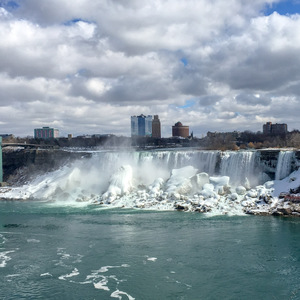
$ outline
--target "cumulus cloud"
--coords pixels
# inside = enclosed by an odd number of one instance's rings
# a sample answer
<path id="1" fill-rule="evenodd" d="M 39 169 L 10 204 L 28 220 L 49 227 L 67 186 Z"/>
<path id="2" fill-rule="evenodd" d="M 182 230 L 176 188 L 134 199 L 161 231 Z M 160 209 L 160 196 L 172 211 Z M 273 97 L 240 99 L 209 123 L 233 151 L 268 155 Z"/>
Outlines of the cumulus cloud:
<path id="1" fill-rule="evenodd" d="M 154 0 L 108 1 L 74 0 L 71 6 L 68 0 L 39 1 L 31 0 L 0 0 L 0 125 L 1 131 L 18 135 L 31 135 L 36 126 L 57 126 L 63 134 L 106 133 L 130 135 L 130 114 L 158 114 L 161 118 L 164 137 L 170 135 L 172 125 L 179 120 L 190 126 L 195 135 L 200 136 L 208 131 L 245 130 L 261 130 L 261 121 L 290 122 L 297 128 L 296 108 L 298 103 L 300 73 L 299 62 L 300 38 L 296 29 L 300 27 L 300 18 L 298 14 L 282 15 L 275 12 L 264 16 L 264 8 L 270 8 L 281 0 L 255 0 L 251 1 L 235 0 L 202 0 L 170 1 Z"/>
<path id="2" fill-rule="evenodd" d="M 258 106 L 263 105 L 261 106 L 266 106 L 270 105 L 272 101 L 271 98 L 267 97 L 262 97 L 261 95 L 257 94 L 248 94 L 244 93 L 242 94 L 238 94 L 236 97 L 236 101 L 241 104 L 245 105 Z"/>

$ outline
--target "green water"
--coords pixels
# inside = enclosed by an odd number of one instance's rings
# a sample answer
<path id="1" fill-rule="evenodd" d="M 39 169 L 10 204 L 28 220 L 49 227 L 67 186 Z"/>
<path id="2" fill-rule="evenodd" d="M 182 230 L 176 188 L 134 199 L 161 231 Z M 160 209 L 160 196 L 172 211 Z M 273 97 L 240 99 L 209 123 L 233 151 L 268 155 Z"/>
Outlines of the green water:
<path id="1" fill-rule="evenodd" d="M 127 210 L 101 210 L 94 206 L 80 208 L 60 207 L 38 202 L 0 202 L 0 299 L 300 299 L 300 219 L 251 216 L 237 217 L 218 216 L 209 218 L 197 213 L 169 212 L 151 212 Z"/>

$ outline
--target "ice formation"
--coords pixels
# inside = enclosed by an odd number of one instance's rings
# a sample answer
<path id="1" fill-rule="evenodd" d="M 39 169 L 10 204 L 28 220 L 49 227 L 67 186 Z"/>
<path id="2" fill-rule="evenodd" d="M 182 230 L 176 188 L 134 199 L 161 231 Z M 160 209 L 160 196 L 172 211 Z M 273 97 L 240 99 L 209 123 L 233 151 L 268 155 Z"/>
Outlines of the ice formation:
<path id="1" fill-rule="evenodd" d="M 288 193 L 292 190 L 297 190 L 300 186 L 300 171 L 295 171 L 290 174 L 292 160 L 295 160 L 293 151 L 280 151 L 274 176 L 276 180 L 268 180 L 262 183 L 261 178 L 269 178 L 258 162 L 258 153 L 254 151 L 221 152 L 217 151 L 173 151 L 125 152 L 107 152 L 95 153 L 91 159 L 82 159 L 51 173 L 45 174 L 23 187 L 1 189 L 1 198 L 20 199 L 36 199 L 46 201 L 53 201 L 67 205 L 78 203 L 85 204 L 101 205 L 103 207 L 114 207 L 137 208 L 160 210 L 175 210 L 194 211 L 213 214 L 242 214 L 246 213 L 261 214 L 300 214 L 297 203 L 291 203 L 280 197 L 281 192 Z"/>

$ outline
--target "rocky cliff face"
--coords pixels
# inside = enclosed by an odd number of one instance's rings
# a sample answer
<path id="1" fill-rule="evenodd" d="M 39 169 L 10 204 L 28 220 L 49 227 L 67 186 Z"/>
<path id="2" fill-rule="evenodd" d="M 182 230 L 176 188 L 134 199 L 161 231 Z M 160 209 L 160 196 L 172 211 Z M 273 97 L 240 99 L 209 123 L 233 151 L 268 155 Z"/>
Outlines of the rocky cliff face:
<path id="1" fill-rule="evenodd" d="M 21 149 L 15 150 L 4 148 L 3 151 L 3 180 L 6 182 L 15 184 L 19 182 L 23 182 L 29 180 L 33 175 L 35 176 L 40 173 L 43 173 L 57 169 L 61 166 L 66 164 L 76 159 L 83 157 L 88 157 L 92 155 L 89 153 L 73 152 L 69 152 L 61 150 L 53 149 L 49 150 L 31 149 Z"/>
<path id="2" fill-rule="evenodd" d="M 259 164 L 263 172 L 267 174 L 272 180 L 275 179 L 275 175 L 278 170 L 281 167 L 277 164 L 281 163 L 285 163 L 282 161 L 280 161 L 280 150 L 273 150 L 265 149 L 263 150 L 257 150 L 259 153 Z M 290 160 L 286 162 L 290 164 L 289 170 L 292 172 L 298 170 L 298 169 L 300 165 L 300 152 L 299 150 L 296 150 L 292 151 L 287 151 L 291 153 Z"/>

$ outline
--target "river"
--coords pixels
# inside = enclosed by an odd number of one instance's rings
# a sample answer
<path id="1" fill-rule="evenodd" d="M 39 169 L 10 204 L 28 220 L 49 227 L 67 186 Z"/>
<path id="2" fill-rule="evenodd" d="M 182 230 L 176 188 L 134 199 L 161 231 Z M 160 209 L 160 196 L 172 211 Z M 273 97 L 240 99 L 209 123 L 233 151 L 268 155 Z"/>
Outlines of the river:
<path id="1" fill-rule="evenodd" d="M 0 280 L 1 299 L 163 299 L 300 299 L 300 219 L 265 216 L 209 216 L 199 213 L 168 211 L 161 212 L 127 209 L 104 209 L 94 205 L 79 204 L 74 206 L 36 201 L 0 201 Z"/>

